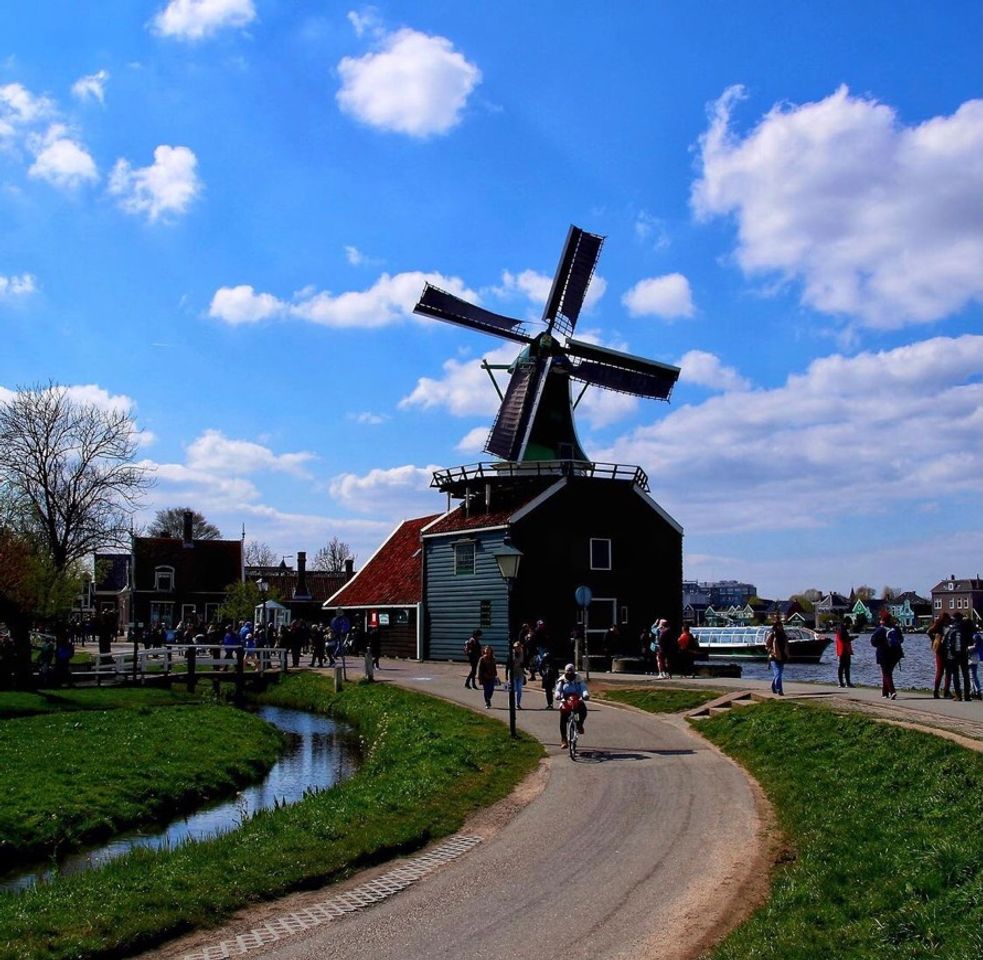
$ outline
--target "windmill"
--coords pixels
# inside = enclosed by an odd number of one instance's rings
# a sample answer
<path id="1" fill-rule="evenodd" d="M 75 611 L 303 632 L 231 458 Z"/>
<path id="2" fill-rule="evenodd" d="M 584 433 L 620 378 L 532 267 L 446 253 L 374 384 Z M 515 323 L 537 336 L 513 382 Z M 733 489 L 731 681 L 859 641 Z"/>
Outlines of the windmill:
<path id="1" fill-rule="evenodd" d="M 601 347 L 572 337 L 600 252 L 604 238 L 571 225 L 542 318 L 546 331 L 534 337 L 526 334 L 521 321 L 483 309 L 428 283 L 413 312 L 524 344 L 524 349 L 510 367 L 511 377 L 484 449 L 506 461 L 563 460 L 587 460 L 576 435 L 569 381 L 583 382 L 583 390 L 592 385 L 635 396 L 667 400 L 681 371 L 676 367 Z"/>

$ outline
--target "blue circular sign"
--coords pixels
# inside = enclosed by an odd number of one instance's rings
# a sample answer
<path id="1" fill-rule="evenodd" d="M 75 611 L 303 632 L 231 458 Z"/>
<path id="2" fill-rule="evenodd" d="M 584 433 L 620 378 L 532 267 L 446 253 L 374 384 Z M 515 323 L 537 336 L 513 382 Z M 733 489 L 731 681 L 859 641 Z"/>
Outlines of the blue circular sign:
<path id="1" fill-rule="evenodd" d="M 351 625 L 349 619 L 345 616 L 337 616 L 331 620 L 331 626 L 336 635 L 345 635 L 349 633 Z"/>
<path id="2" fill-rule="evenodd" d="M 575 595 L 576 602 L 580 607 L 585 608 L 591 604 L 592 598 L 592 592 L 589 587 L 583 585 L 576 588 Z"/>

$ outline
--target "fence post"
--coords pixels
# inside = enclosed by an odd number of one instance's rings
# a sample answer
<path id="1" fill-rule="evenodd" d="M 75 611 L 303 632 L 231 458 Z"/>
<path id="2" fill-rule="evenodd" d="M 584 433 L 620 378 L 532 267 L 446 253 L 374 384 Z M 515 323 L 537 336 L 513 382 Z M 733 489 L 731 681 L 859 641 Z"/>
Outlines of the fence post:
<path id="1" fill-rule="evenodd" d="M 197 650 L 195 646 L 190 646 L 186 648 L 187 676 L 187 686 L 188 692 L 194 694 L 197 681 L 196 676 L 196 668 Z"/>
<path id="2" fill-rule="evenodd" d="M 244 656 L 245 652 L 243 647 L 239 646 L 236 650 L 235 673 L 235 701 L 238 705 L 244 698 Z"/>

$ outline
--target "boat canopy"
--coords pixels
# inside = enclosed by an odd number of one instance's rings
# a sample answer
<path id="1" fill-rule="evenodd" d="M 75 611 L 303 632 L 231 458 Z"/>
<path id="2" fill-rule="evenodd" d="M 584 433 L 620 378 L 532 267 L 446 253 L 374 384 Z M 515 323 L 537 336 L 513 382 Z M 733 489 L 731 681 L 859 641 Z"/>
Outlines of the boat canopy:
<path id="1" fill-rule="evenodd" d="M 690 630 L 698 639 L 701 644 L 715 645 L 719 644 L 736 645 L 764 645 L 772 629 L 772 625 L 756 625 L 749 626 L 694 627 Z M 784 626 L 788 641 L 814 640 L 817 634 L 807 628 Z"/>

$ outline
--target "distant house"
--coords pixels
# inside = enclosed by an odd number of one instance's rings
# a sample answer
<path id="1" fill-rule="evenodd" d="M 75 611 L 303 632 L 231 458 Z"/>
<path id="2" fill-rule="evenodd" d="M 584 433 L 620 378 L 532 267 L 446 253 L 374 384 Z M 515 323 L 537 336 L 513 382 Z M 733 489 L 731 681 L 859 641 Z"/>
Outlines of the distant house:
<path id="1" fill-rule="evenodd" d="M 706 615 L 709 608 L 708 602 L 691 601 L 684 604 L 683 611 L 683 622 L 692 626 L 701 626 L 708 623 Z"/>
<path id="2" fill-rule="evenodd" d="M 243 579 L 243 562 L 242 543 L 238 540 L 195 540 L 192 536 L 191 514 L 185 514 L 183 538 L 133 537 L 131 554 L 132 580 L 129 599 L 132 622 L 139 627 L 148 628 L 158 625 L 173 629 L 179 622 L 204 624 L 216 619 L 230 584 Z"/>
<path id="3" fill-rule="evenodd" d="M 838 593 L 831 591 L 814 603 L 814 619 L 817 629 L 828 629 L 840 623 L 851 612 L 852 604 L 848 598 Z"/>
<path id="4" fill-rule="evenodd" d="M 856 598 L 850 612 L 854 625 L 858 627 L 874 625 L 878 623 L 882 609 L 887 611 L 886 601 L 878 598 L 870 598 L 866 600 Z"/>
<path id="5" fill-rule="evenodd" d="M 931 589 L 933 615 L 937 616 L 945 612 L 952 614 L 960 611 L 968 618 L 978 623 L 983 622 L 983 580 L 978 577 L 959 579 L 952 575 L 946 580 L 940 581 Z"/>
<path id="6" fill-rule="evenodd" d="M 308 570 L 305 551 L 298 551 L 296 569 L 287 565 L 285 560 L 275 566 L 246 566 L 244 579 L 254 581 L 265 580 L 268 586 L 268 594 L 287 615 L 277 617 L 277 622 L 301 619 L 310 622 L 327 622 L 332 618 L 324 612 L 324 603 L 354 576 L 354 560 L 347 560 L 343 571 Z"/>
<path id="7" fill-rule="evenodd" d="M 932 617 L 932 602 L 912 591 L 907 591 L 887 600 L 886 606 L 893 619 L 904 629 L 910 629 L 930 622 Z"/>
<path id="8" fill-rule="evenodd" d="M 418 659 L 423 658 L 424 642 L 422 632 L 422 553 L 421 530 L 440 516 L 435 514 L 406 521 L 400 524 L 357 574 L 329 597 L 322 605 L 327 619 L 331 619 L 338 610 L 343 610 L 353 624 L 363 631 L 376 626 L 380 630 L 382 655 Z"/>

